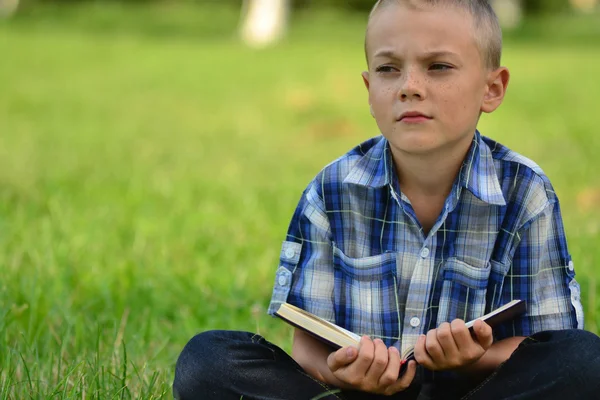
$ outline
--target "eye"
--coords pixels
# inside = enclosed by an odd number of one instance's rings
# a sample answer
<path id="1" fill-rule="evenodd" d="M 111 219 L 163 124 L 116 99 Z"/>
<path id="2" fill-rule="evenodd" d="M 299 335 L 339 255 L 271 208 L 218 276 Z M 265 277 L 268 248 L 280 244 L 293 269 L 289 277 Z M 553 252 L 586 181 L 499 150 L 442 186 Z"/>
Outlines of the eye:
<path id="1" fill-rule="evenodd" d="M 384 65 L 376 68 L 376 72 L 381 73 L 387 73 L 397 71 L 397 70 L 395 67 L 386 65 Z"/>
<path id="2" fill-rule="evenodd" d="M 437 71 L 445 71 L 453 69 L 453 67 L 447 64 L 435 63 L 430 66 L 430 70 Z"/>

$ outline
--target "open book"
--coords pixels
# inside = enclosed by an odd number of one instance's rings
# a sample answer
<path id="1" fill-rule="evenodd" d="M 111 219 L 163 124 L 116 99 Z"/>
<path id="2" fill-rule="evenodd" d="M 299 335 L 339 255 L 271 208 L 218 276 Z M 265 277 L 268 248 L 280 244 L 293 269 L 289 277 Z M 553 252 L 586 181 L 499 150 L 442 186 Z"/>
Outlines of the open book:
<path id="1" fill-rule="evenodd" d="M 278 310 L 274 313 L 279 317 L 291 325 L 303 330 L 334 348 L 339 348 L 353 346 L 358 348 L 362 336 L 360 336 L 297 307 L 287 303 L 282 303 Z M 498 325 L 515 317 L 526 312 L 526 303 L 522 300 L 514 300 L 501 307 L 481 317 L 465 323 L 472 333 L 474 324 L 476 320 L 483 320 L 493 328 Z M 410 347 L 400 356 L 403 363 L 414 358 L 414 347 Z"/>

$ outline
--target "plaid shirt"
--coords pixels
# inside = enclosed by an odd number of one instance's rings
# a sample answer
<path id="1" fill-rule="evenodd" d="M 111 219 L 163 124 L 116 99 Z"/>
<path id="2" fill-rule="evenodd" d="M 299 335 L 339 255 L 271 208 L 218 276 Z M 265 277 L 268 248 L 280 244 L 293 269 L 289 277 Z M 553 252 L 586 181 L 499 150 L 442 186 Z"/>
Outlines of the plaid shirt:
<path id="1" fill-rule="evenodd" d="M 525 299 L 529 308 L 526 314 L 495 329 L 496 340 L 514 336 L 528 336 L 543 330 L 583 328 L 583 312 L 580 300 L 580 292 L 567 246 L 557 197 L 548 179 L 537 164 L 476 132 L 473 143 L 439 217 L 429 233 L 425 234 L 407 197 L 401 192 L 387 140 L 380 136 L 367 141 L 324 168 L 305 190 L 294 214 L 281 253 L 269 313 L 273 313 L 281 303 L 286 301 L 356 333 L 382 339 L 389 346 L 394 345 L 402 351 L 414 345 L 419 335 L 457 318 L 467 321 L 481 316 L 514 299 Z"/>

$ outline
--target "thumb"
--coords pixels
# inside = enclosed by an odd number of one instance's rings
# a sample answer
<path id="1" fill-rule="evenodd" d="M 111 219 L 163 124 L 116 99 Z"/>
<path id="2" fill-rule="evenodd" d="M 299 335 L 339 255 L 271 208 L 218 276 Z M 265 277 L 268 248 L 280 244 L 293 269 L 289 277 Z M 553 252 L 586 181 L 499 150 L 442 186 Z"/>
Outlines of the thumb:
<path id="1" fill-rule="evenodd" d="M 492 328 L 488 324 L 480 320 L 476 320 L 475 324 L 473 329 L 477 339 L 477 341 L 486 351 L 493 343 L 493 339 Z"/>
<path id="2" fill-rule="evenodd" d="M 358 349 L 354 347 L 346 347 L 338 350 L 330 354 L 327 359 L 327 365 L 331 371 L 335 371 L 346 366 L 351 363 L 355 360 L 358 354 Z"/>

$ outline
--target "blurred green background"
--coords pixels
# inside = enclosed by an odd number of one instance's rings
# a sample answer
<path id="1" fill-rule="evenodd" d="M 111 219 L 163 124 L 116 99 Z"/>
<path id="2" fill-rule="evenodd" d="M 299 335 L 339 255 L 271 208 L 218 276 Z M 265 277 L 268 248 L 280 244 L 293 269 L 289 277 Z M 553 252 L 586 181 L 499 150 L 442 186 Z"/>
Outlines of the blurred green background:
<path id="1" fill-rule="evenodd" d="M 199 331 L 218 328 L 257 331 L 289 351 L 291 329 L 265 315 L 280 248 L 289 220 L 304 187 L 325 164 L 378 131 L 370 115 L 360 73 L 365 67 L 362 45 L 367 1 L 304 1 L 291 13 L 288 35 L 277 45 L 257 51 L 239 41 L 240 2 L 22 2 L 13 17 L 0 19 L 0 388 L 0 399 L 53 398 L 170 398 L 174 361 L 187 340 Z M 597 267 L 600 220 L 599 136 L 597 132 L 600 101 L 600 20 L 597 12 L 578 12 L 562 1 L 528 3 L 522 22 L 506 32 L 505 63 L 513 73 L 506 104 L 480 124 L 481 131 L 538 162 L 552 180 L 560 198 L 570 247 L 584 294 L 587 330 L 600 331 Z"/>

